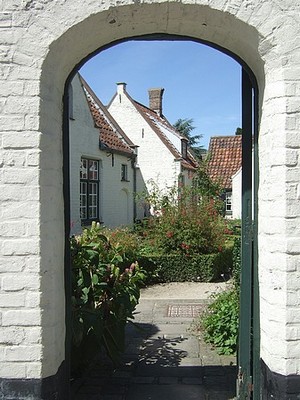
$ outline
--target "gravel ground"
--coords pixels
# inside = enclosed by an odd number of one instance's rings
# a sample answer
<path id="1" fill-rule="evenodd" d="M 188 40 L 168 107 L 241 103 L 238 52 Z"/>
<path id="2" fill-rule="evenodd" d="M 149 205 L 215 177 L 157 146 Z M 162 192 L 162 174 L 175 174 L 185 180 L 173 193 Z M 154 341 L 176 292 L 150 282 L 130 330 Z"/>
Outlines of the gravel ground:
<path id="1" fill-rule="evenodd" d="M 197 299 L 202 300 L 207 299 L 212 295 L 226 290 L 230 288 L 231 284 L 230 282 L 207 283 L 189 282 L 175 282 L 169 283 L 157 284 L 150 286 L 141 290 L 141 298 L 144 299 L 154 299 L 154 298 L 162 300 L 163 299 Z"/>

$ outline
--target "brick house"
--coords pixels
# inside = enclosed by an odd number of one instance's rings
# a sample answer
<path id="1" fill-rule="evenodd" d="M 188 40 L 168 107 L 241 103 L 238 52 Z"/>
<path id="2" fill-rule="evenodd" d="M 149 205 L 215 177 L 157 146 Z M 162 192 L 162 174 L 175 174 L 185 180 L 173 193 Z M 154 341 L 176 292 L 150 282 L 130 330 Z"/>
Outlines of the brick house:
<path id="1" fill-rule="evenodd" d="M 217 136 L 211 137 L 208 152 L 208 174 L 214 182 L 216 182 L 224 189 L 225 215 L 229 218 L 241 218 L 240 210 L 241 211 L 241 189 L 236 183 L 235 187 L 235 191 L 233 194 L 233 177 L 240 171 L 242 164 L 242 135 L 237 135 L 235 136 Z M 236 206 L 236 210 L 234 209 L 234 205 Z M 234 198 L 234 204 L 232 201 Z"/>

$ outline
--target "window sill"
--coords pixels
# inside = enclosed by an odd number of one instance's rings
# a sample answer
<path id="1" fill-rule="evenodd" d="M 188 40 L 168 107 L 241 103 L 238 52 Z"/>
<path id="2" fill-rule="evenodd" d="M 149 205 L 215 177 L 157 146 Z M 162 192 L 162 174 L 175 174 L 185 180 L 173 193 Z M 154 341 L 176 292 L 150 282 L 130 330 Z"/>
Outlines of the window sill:
<path id="1" fill-rule="evenodd" d="M 81 220 L 81 226 L 89 226 L 94 222 L 102 224 L 104 223 L 98 219 L 84 219 L 86 220 Z"/>
<path id="2" fill-rule="evenodd" d="M 126 179 L 121 179 L 121 182 L 130 182 L 130 180 Z"/>

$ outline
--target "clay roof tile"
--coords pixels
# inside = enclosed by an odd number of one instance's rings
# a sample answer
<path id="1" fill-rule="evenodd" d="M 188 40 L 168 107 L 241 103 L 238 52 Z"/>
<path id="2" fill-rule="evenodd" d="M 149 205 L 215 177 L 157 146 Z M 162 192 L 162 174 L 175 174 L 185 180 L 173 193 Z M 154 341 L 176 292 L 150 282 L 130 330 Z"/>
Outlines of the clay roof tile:
<path id="1" fill-rule="evenodd" d="M 210 140 L 208 155 L 209 155 L 208 168 L 208 173 L 212 180 L 219 183 L 224 189 L 232 189 L 232 176 L 241 168 L 242 164 L 242 135 L 237 135 L 235 136 L 220 136 L 212 137 Z"/>
<path id="2" fill-rule="evenodd" d="M 101 147 L 103 147 L 110 150 L 128 154 L 130 156 L 134 156 L 134 150 L 129 146 L 133 146 L 132 142 L 128 138 L 109 113 L 105 107 L 90 88 L 81 76 L 80 78 L 83 85 L 84 91 L 95 125 L 99 130 L 99 138 Z"/>

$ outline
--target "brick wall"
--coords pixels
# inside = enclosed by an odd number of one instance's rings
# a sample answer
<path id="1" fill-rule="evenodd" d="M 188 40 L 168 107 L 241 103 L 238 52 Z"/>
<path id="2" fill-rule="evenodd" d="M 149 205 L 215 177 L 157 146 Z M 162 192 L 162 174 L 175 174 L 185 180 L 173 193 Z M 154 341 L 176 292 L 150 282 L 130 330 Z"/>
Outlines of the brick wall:
<path id="1" fill-rule="evenodd" d="M 300 221 L 299 110 L 300 90 L 299 17 L 300 7 L 297 2 L 268 0 L 198 0 L 194 2 L 158 2 L 132 3 L 128 0 L 117 3 L 112 1 L 50 0 L 2 0 L 0 18 L 0 108 L 1 146 L 0 171 L 0 216 L 1 222 L 0 273 L 1 374 L 3 378 L 39 378 L 54 375 L 65 357 L 64 350 L 65 325 L 64 316 L 64 243 L 62 173 L 62 98 L 65 82 L 73 67 L 97 48 L 117 40 L 143 34 L 166 33 L 190 36 L 215 43 L 234 53 L 246 62 L 256 75 L 260 90 L 260 134 L 259 243 L 259 271 L 261 302 L 261 356 L 269 369 L 282 375 L 299 374 L 300 319 L 299 272 L 300 247 L 299 232 Z"/>

